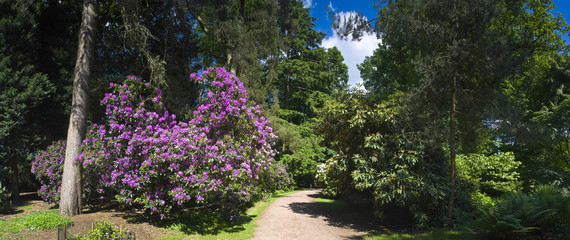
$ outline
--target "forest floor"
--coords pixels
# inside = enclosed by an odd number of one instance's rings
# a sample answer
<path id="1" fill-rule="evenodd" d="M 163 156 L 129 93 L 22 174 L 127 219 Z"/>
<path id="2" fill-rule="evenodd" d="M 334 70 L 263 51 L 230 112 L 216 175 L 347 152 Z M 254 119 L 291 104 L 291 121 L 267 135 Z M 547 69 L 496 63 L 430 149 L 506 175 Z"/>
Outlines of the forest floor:
<path id="1" fill-rule="evenodd" d="M 93 222 L 102 220 L 106 220 L 124 229 L 128 229 L 134 232 L 137 240 L 155 239 L 165 235 L 167 230 L 157 227 L 145 222 L 137 222 L 129 221 L 135 213 L 131 212 L 123 212 L 112 209 L 99 210 L 95 211 L 86 208 L 82 214 L 71 217 L 74 225 L 67 230 L 67 235 L 69 236 L 88 232 L 92 227 Z M 4 215 L 0 214 L 0 219 L 8 219 L 14 217 L 22 216 L 32 212 L 49 210 L 56 207 L 55 205 L 46 203 L 40 199 L 34 191 L 29 193 L 22 193 L 20 200 L 13 204 L 14 210 Z M 8 239 L 42 239 L 49 240 L 58 238 L 58 234 L 57 230 L 36 231 L 30 230 L 12 237 L 8 236 Z"/>
<path id="2" fill-rule="evenodd" d="M 144 212 L 122 211 L 113 208 L 96 210 L 84 209 L 83 214 L 72 217 L 73 226 L 67 229 L 67 236 L 88 232 L 95 221 L 106 220 L 118 226 L 122 229 L 127 229 L 135 234 L 136 240 L 157 239 L 249 239 L 253 234 L 253 239 L 373 239 L 366 234 L 381 234 L 404 230 L 396 225 L 387 229 L 383 227 L 387 223 L 381 223 L 372 213 L 368 202 L 337 200 L 326 199 L 321 195 L 320 190 L 303 190 L 277 198 L 273 198 L 268 202 L 257 204 L 244 215 L 239 217 L 237 222 L 231 225 L 219 225 L 215 222 L 202 224 L 182 223 L 183 229 L 176 230 L 168 227 L 168 224 L 161 224 L 162 221 L 149 221 L 144 219 Z M 32 212 L 53 209 L 54 205 L 46 204 L 34 193 L 24 193 L 18 202 L 14 203 L 12 212 L 0 216 L 0 220 L 6 220 L 11 218 L 25 215 Z M 26 230 L 13 235 L 4 235 L 9 239 L 57 239 L 57 230 L 40 231 L 36 230 Z M 214 229 L 209 229 L 206 225 L 214 225 Z"/>

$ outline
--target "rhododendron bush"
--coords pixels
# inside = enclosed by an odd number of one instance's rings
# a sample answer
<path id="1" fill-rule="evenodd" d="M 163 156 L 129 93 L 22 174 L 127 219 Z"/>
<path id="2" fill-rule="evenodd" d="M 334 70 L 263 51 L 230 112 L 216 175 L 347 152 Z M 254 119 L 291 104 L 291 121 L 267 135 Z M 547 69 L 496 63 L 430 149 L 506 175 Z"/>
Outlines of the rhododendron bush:
<path id="1" fill-rule="evenodd" d="M 59 193 L 61 185 L 61 176 L 63 172 L 63 166 L 65 155 L 65 141 L 56 141 L 45 150 L 40 151 L 35 154 L 31 170 L 33 174 L 35 174 L 37 179 L 41 185 L 39 192 L 40 196 L 46 201 L 50 203 L 55 203 L 59 202 Z"/>
<path id="2" fill-rule="evenodd" d="M 276 137 L 269 126 L 269 121 L 260 113 L 260 106 L 247 106 L 247 94 L 243 85 L 234 75 L 221 68 L 210 68 L 199 75 L 191 74 L 191 80 L 204 84 L 203 100 L 193 113 L 193 118 L 188 122 L 179 122 L 162 104 L 162 92 L 134 77 L 129 77 L 123 85 L 111 84 L 112 91 L 106 94 L 101 102 L 106 108 L 106 123 L 94 124 L 84 141 L 84 151 L 76 160 L 76 164 L 82 164 L 84 177 L 84 197 L 89 201 L 115 199 L 124 204 L 139 206 L 162 217 L 173 210 L 204 205 L 220 204 L 227 211 L 234 214 L 243 209 L 257 194 L 273 190 L 290 181 L 284 168 L 273 163 L 273 158 L 276 153 L 273 147 Z"/>

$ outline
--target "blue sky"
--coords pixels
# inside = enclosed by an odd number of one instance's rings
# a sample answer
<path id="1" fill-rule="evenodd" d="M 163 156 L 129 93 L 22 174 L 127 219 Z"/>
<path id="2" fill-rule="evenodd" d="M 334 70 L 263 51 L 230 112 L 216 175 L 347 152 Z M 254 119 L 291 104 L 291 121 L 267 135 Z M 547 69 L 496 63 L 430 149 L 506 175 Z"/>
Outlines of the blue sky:
<path id="1" fill-rule="evenodd" d="M 381 42 L 372 35 L 366 36 L 359 42 L 340 40 L 333 32 L 330 28 L 331 22 L 326 13 L 326 7 L 330 5 L 334 9 L 346 14 L 350 12 L 359 12 L 371 19 L 377 16 L 377 11 L 374 5 L 378 0 L 303 0 L 305 7 L 311 8 L 311 16 L 316 17 L 315 28 L 319 31 L 328 34 L 323 41 L 322 46 L 328 48 L 335 46 L 341 51 L 345 59 L 345 63 L 349 68 L 349 84 L 353 85 L 362 81 L 356 65 L 362 62 L 366 56 L 372 55 L 373 50 L 377 48 L 377 44 Z M 570 21 L 570 0 L 554 0 L 554 4 L 558 7 L 553 11 L 561 13 L 568 23 Z M 563 36 L 568 45 L 570 42 L 570 36 Z"/>

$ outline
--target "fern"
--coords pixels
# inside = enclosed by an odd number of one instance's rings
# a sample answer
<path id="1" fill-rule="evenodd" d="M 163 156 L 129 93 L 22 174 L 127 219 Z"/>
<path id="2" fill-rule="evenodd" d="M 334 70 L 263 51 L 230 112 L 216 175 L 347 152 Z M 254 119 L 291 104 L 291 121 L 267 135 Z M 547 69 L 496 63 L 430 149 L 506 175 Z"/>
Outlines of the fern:
<path id="1" fill-rule="evenodd" d="M 519 193 L 508 194 L 496 200 L 494 205 L 489 206 L 481 211 L 481 215 L 480 220 L 487 233 L 492 237 L 501 238 L 505 238 L 509 237 L 518 238 L 522 235 L 533 233 L 550 233 L 560 231 L 556 229 L 562 229 L 562 234 L 568 233 L 568 221 L 570 205 L 570 198 L 553 187 L 540 187 L 531 195 Z"/>

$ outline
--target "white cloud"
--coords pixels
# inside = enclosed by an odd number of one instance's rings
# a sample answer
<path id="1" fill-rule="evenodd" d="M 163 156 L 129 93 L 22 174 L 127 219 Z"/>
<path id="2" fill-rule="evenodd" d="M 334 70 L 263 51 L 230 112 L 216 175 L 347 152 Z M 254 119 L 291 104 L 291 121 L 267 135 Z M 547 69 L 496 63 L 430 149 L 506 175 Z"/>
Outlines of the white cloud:
<path id="1" fill-rule="evenodd" d="M 378 39 L 374 33 L 371 34 L 365 33 L 360 41 L 343 40 L 333 31 L 333 36 L 327 36 L 322 42 L 321 46 L 325 48 L 331 48 L 336 46 L 342 54 L 344 58 L 344 63 L 348 66 L 349 80 L 349 84 L 352 86 L 363 82 L 360 75 L 357 65 L 363 62 L 366 56 L 371 56 L 376 48 L 378 48 L 378 44 L 381 43 L 381 39 Z M 355 12 L 340 12 L 342 18 L 357 13 Z"/>
<path id="2" fill-rule="evenodd" d="M 336 10 L 333 6 L 331 1 L 329 1 L 328 8 L 333 12 L 337 11 Z"/>
<path id="3" fill-rule="evenodd" d="M 303 0 L 303 4 L 305 8 L 312 8 L 316 6 L 316 2 L 313 6 L 313 0 Z"/>

